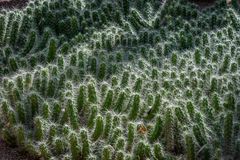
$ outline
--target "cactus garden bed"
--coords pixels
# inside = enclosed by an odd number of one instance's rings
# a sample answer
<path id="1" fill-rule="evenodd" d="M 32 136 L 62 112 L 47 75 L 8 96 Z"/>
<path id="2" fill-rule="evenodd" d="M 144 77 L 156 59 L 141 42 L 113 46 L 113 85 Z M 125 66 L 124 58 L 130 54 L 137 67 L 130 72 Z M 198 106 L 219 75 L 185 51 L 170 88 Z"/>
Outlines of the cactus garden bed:
<path id="1" fill-rule="evenodd" d="M 10 146 L 17 146 L 17 150 L 28 155 L 48 160 L 166 160 L 220 160 L 224 159 L 235 160 L 240 159 L 240 12 L 237 0 L 232 0 L 231 4 L 227 4 L 225 0 L 218 0 L 212 7 L 201 10 L 194 4 L 186 0 L 44 0 L 30 0 L 22 10 L 11 10 L 2 8 L 0 15 L 0 139 Z"/>

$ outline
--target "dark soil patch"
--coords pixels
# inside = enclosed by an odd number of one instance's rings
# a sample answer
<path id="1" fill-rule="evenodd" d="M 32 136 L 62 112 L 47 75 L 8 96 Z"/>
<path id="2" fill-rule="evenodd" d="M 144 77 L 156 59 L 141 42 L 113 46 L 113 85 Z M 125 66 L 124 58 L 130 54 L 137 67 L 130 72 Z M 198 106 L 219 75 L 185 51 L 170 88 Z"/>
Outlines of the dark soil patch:
<path id="1" fill-rule="evenodd" d="M 188 0 L 191 2 L 197 4 L 202 10 L 204 8 L 213 6 L 215 3 L 216 2 L 218 1 L 216 0 Z M 230 2 L 234 0 L 226 0 L 226 3 L 232 3 Z M 237 1 L 240 5 L 240 0 L 238 0 Z"/>
<path id="2" fill-rule="evenodd" d="M 27 153 L 22 152 L 17 148 L 13 148 L 8 146 L 5 142 L 0 139 L 0 160 L 39 160 L 28 155 L 27 154 Z"/>
<path id="3" fill-rule="evenodd" d="M 212 6 L 215 4 L 216 0 L 190 0 L 190 2 L 197 4 L 200 8 L 204 8 Z"/>
<path id="4" fill-rule="evenodd" d="M 15 9 L 15 8 L 19 9 L 23 8 L 27 5 L 29 0 L 0 0 L 0 11 L 2 8 L 9 9 Z"/>

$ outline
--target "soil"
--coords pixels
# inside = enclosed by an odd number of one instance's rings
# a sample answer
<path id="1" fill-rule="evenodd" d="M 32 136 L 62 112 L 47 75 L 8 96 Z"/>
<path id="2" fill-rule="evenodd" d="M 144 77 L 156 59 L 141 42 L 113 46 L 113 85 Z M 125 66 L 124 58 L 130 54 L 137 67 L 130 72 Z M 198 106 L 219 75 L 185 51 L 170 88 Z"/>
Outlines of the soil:
<path id="1" fill-rule="evenodd" d="M 190 2 L 192 2 L 198 5 L 200 8 L 204 8 L 214 5 L 214 2 L 215 4 L 216 0 L 190 0 Z"/>
<path id="2" fill-rule="evenodd" d="M 25 153 L 21 152 L 18 148 L 13 148 L 8 146 L 5 142 L 0 139 L 0 160 L 38 160 L 35 158 L 31 157 Z"/>
<path id="3" fill-rule="evenodd" d="M 217 0 L 189 0 L 189 1 L 194 3 L 198 5 L 201 9 L 203 9 L 207 7 L 213 6 L 214 4 Z M 226 0 L 227 3 L 230 4 L 232 0 Z M 240 0 L 238 0 L 239 5 L 240 4 Z"/>
<path id="4" fill-rule="evenodd" d="M 29 0 L 0 0 L 0 11 L 2 8 L 9 9 L 13 9 L 17 8 L 19 9 L 24 8 L 27 4 Z"/>

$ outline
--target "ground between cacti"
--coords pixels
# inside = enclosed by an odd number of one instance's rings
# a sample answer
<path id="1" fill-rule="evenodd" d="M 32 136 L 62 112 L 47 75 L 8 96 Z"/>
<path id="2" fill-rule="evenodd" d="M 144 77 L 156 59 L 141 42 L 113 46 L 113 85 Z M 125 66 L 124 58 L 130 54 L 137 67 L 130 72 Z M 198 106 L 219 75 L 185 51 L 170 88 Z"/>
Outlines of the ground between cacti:
<path id="1" fill-rule="evenodd" d="M 22 8 L 26 6 L 28 2 L 28 0 L 0 0 L 0 10 L 3 8 L 11 9 L 16 8 Z"/>
<path id="2" fill-rule="evenodd" d="M 0 139 L 0 160 L 37 160 L 25 153 L 20 151 L 19 148 L 11 147 L 5 143 L 5 142 Z"/>

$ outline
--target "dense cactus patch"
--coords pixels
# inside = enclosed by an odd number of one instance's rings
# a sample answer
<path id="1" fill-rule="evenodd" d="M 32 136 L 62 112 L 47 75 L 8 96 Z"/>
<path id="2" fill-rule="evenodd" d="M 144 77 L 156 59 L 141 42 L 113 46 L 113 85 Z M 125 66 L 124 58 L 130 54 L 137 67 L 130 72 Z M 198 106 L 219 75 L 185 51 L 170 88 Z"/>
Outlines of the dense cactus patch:
<path id="1" fill-rule="evenodd" d="M 0 14 L 0 136 L 4 141 L 17 146 L 30 154 L 48 159 L 76 160 L 81 159 L 123 160 L 166 159 L 185 159 L 190 160 L 201 159 L 205 160 L 240 159 L 240 35 L 240 13 L 237 2 L 233 0 L 231 5 L 227 5 L 225 0 L 216 1 L 215 5 L 202 11 L 198 10 L 197 6 L 185 0 L 111 0 L 31 0 L 25 9 L 12 11 L 3 10 Z"/>

